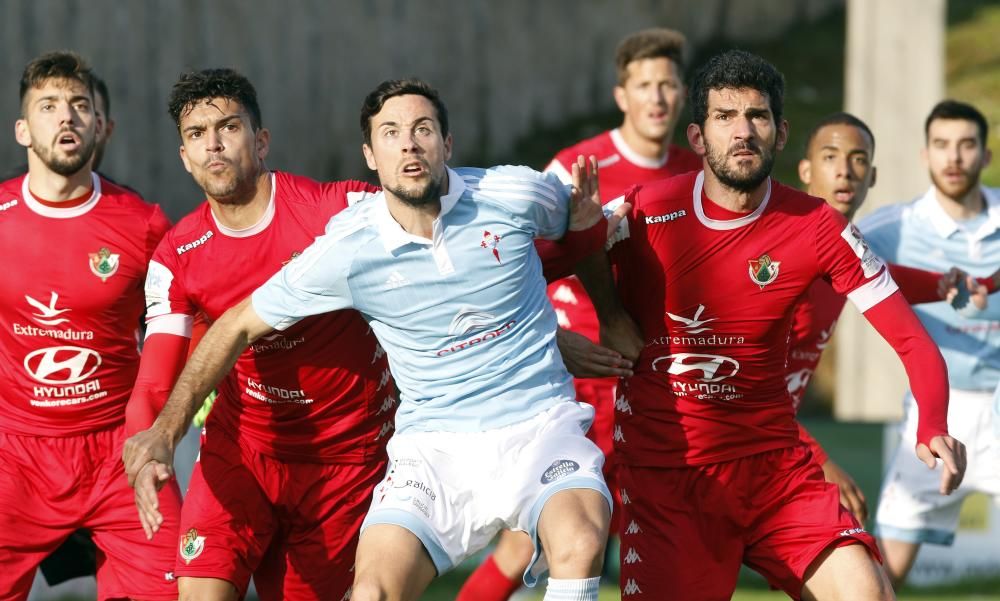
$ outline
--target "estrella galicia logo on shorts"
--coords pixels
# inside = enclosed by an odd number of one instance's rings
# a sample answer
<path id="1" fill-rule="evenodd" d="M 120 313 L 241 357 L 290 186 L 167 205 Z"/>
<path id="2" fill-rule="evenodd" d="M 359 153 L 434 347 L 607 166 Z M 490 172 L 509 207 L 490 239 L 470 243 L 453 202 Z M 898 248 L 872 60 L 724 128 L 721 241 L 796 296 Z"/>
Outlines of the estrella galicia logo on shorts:
<path id="1" fill-rule="evenodd" d="M 180 545 L 180 556 L 184 559 L 186 564 L 190 564 L 190 562 L 200 556 L 204 549 L 205 545 L 205 537 L 199 536 L 197 530 L 193 528 L 186 532 L 181 538 Z"/>
<path id="2" fill-rule="evenodd" d="M 545 470 L 541 478 L 541 484 L 548 484 L 562 478 L 579 470 L 580 466 L 577 462 L 567 459 L 554 461 L 551 466 Z"/>

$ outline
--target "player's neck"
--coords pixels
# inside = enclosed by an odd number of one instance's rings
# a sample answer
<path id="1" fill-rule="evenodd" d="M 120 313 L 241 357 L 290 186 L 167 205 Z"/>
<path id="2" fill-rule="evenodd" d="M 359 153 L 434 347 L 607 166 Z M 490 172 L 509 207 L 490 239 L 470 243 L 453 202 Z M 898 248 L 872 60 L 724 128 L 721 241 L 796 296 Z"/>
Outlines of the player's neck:
<path id="1" fill-rule="evenodd" d="M 403 201 L 386 188 L 385 193 L 388 209 L 390 214 L 403 230 L 412 235 L 428 239 L 433 239 L 433 223 L 439 217 L 441 210 L 440 197 L 448 195 L 448 176 L 446 172 L 441 190 L 439 192 L 439 198 L 425 204 L 416 205 Z"/>
<path id="2" fill-rule="evenodd" d="M 704 193 L 716 204 L 730 211 L 738 213 L 744 213 L 756 210 L 763 201 L 768 189 L 767 179 L 751 191 L 736 190 L 722 183 L 710 168 L 705 168 L 704 173 Z"/>
<path id="3" fill-rule="evenodd" d="M 622 139 L 631 151 L 644 158 L 654 161 L 661 161 L 667 154 L 669 147 L 669 141 L 672 136 L 672 132 L 663 138 L 656 140 L 652 140 L 642 136 L 632 127 L 628 121 L 625 121 L 619 128 Z"/>
<path id="4" fill-rule="evenodd" d="M 255 184 L 252 190 L 248 190 L 242 199 L 228 199 L 224 202 L 208 195 L 208 199 L 213 215 L 221 225 L 234 230 L 242 230 L 252 227 L 260 222 L 266 212 L 272 196 L 272 180 L 270 171 L 264 169 L 254 180 Z"/>
<path id="5" fill-rule="evenodd" d="M 946 195 L 939 189 L 935 187 L 935 195 L 938 203 L 946 213 L 953 219 L 957 221 L 962 221 L 974 218 L 984 211 L 985 207 L 985 201 L 982 195 L 980 185 L 973 186 L 973 187 L 961 197 L 957 198 L 952 198 Z"/>
<path id="6" fill-rule="evenodd" d="M 29 189 L 33 196 L 52 202 L 58 202 L 77 198 L 85 194 L 94 187 L 89 165 L 85 166 L 76 172 L 66 176 L 56 173 L 48 168 L 37 156 L 29 151 L 28 160 Z"/>

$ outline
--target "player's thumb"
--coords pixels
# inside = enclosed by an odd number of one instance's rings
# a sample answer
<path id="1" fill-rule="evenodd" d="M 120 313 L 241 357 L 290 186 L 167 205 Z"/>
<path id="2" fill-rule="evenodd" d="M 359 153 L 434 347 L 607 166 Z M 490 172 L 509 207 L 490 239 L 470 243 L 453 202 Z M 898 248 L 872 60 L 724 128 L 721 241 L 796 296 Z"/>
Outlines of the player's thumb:
<path id="1" fill-rule="evenodd" d="M 936 467 L 936 459 L 934 454 L 926 444 L 922 443 L 918 443 L 916 450 L 916 455 L 928 468 L 933 469 Z"/>
<path id="2" fill-rule="evenodd" d="M 164 482 L 170 479 L 172 475 L 171 470 L 165 465 L 161 463 L 155 463 L 154 468 L 155 472 L 157 481 Z"/>

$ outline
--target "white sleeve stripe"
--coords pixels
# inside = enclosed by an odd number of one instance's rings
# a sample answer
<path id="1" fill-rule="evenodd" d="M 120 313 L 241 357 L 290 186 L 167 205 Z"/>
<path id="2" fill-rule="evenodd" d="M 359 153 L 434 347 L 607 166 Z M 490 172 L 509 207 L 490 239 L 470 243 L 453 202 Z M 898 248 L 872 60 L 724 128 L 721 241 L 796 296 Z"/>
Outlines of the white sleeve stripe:
<path id="1" fill-rule="evenodd" d="M 883 268 L 881 272 L 878 276 L 855 289 L 846 295 L 862 314 L 881 302 L 898 290 L 898 286 L 890 276 L 887 268 Z"/>
<path id="2" fill-rule="evenodd" d="M 193 317 L 188 315 L 180 314 L 169 314 L 156 317 L 148 321 L 146 329 L 145 338 L 147 338 L 153 334 L 163 333 L 177 335 L 189 338 L 192 336 L 192 331 Z"/>
<path id="3" fill-rule="evenodd" d="M 557 191 L 550 185 L 541 183 L 509 181 L 501 183 L 491 182 L 489 186 L 478 186 L 478 191 L 484 193 L 497 193 L 509 197 L 531 200 L 544 205 L 557 205 L 559 197 Z"/>
<path id="4" fill-rule="evenodd" d="M 553 159 L 545 169 L 545 172 L 554 174 L 560 181 L 569 186 L 572 182 L 572 177 L 571 172 L 566 169 L 557 159 Z"/>
<path id="5" fill-rule="evenodd" d="M 549 199 L 540 197 L 536 194 L 528 192 L 522 193 L 506 192 L 500 197 L 495 194 L 492 195 L 481 192 L 474 192 L 473 195 L 482 194 L 486 200 L 493 199 L 521 202 L 537 204 L 549 211 L 556 210 L 557 204 Z"/>

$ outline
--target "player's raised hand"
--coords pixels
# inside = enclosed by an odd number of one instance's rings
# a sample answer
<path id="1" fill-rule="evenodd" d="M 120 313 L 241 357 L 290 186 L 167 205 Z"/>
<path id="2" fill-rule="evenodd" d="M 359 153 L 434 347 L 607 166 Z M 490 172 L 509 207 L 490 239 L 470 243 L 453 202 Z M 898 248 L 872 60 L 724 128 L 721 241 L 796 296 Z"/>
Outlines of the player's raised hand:
<path id="1" fill-rule="evenodd" d="M 158 530 L 163 521 L 162 515 L 158 510 L 158 492 L 172 477 L 172 471 L 168 466 L 156 461 L 150 461 L 141 468 L 134 481 L 134 490 L 135 502 L 142 527 L 149 541 Z"/>
<path id="2" fill-rule="evenodd" d="M 840 492 L 841 503 L 851 512 L 861 525 L 865 525 L 868 515 L 868 511 L 866 499 L 863 493 L 851 476 L 833 461 L 829 459 L 821 466 L 827 481 L 837 486 Z"/>
<path id="3" fill-rule="evenodd" d="M 570 202 L 570 214 L 569 229 L 575 231 L 582 231 L 591 228 L 603 218 L 603 213 L 598 184 L 598 166 L 596 157 L 584 158 L 581 154 L 572 166 L 571 177 L 572 186 Z"/>
<path id="4" fill-rule="evenodd" d="M 928 445 L 919 442 L 916 448 L 917 457 L 931 469 L 935 468 L 937 463 L 936 458 L 941 458 L 943 465 L 940 489 L 941 494 L 948 495 L 959 487 L 966 470 L 966 449 L 964 444 L 950 436 L 934 436 Z"/>
<path id="5" fill-rule="evenodd" d="M 134 487 L 136 477 L 145 465 L 152 461 L 156 461 L 166 466 L 173 466 L 173 448 L 171 436 L 157 428 L 154 423 L 154 426 L 146 430 L 139 432 L 126 440 L 123 447 L 122 457 L 129 485 Z"/>
<path id="6" fill-rule="evenodd" d="M 621 377 L 628 377 L 632 375 L 632 362 L 626 359 L 619 353 L 613 350 L 593 343 L 586 336 L 558 327 L 556 337 L 558 346 L 567 369 L 576 378 L 590 378 L 616 376 Z"/>

